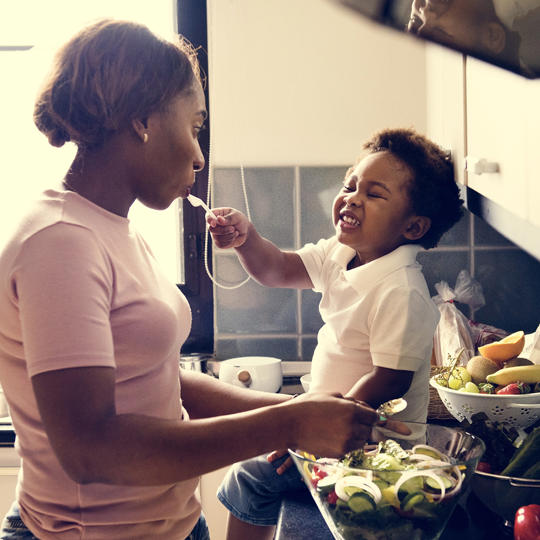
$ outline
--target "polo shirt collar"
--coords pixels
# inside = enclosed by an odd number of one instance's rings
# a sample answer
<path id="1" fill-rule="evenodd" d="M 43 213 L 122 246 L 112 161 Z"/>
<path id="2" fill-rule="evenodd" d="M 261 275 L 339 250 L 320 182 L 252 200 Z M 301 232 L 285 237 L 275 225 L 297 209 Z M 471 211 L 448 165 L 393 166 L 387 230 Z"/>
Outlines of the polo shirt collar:
<path id="1" fill-rule="evenodd" d="M 355 254 L 353 249 L 344 245 L 339 245 L 332 258 L 342 269 L 344 277 L 354 286 L 364 288 L 384 278 L 391 273 L 400 268 L 417 264 L 416 257 L 419 251 L 423 249 L 419 244 L 406 244 L 399 247 L 386 255 L 355 268 L 347 271 L 347 265 Z"/>

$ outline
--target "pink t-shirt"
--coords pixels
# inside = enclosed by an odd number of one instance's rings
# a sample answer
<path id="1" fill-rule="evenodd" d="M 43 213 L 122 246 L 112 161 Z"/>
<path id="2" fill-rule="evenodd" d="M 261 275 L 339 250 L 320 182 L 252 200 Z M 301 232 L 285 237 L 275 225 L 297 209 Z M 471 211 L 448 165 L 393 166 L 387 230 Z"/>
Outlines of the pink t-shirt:
<path id="1" fill-rule="evenodd" d="M 130 221 L 107 211 L 75 193 L 48 190 L 25 218 L 0 255 L 0 380 L 6 395 L 17 436 L 16 445 L 22 461 L 17 494 L 24 522 L 40 540 L 97 539 L 154 539 L 183 540 L 195 525 L 200 513 L 200 503 L 195 495 L 198 479 L 152 487 L 129 487 L 94 483 L 82 485 L 71 480 L 59 464 L 43 428 L 29 379 L 38 373 L 72 367 L 110 366 L 116 369 L 116 407 L 118 413 L 136 413 L 168 419 L 182 418 L 178 359 L 179 351 L 191 328 L 191 313 L 186 298 L 161 272 L 146 243 L 132 228 Z"/>

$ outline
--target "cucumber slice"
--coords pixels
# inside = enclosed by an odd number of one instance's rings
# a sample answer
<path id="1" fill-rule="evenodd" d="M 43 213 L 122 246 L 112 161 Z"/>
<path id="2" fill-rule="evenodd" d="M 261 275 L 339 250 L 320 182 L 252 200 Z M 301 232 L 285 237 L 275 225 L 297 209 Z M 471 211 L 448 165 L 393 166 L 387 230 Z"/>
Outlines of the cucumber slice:
<path id="1" fill-rule="evenodd" d="M 401 484 L 399 488 L 399 494 L 403 491 L 407 494 L 416 492 L 421 491 L 424 486 L 424 481 L 423 477 L 419 476 L 414 477 L 410 478 Z"/>
<path id="2" fill-rule="evenodd" d="M 441 491 L 440 485 L 432 478 L 428 477 L 424 477 L 424 482 L 426 487 L 433 491 L 437 493 Z M 454 487 L 455 483 L 451 477 L 444 475 L 437 475 L 442 482 L 446 490 L 448 490 Z"/>
<path id="3" fill-rule="evenodd" d="M 414 510 L 414 507 L 423 503 L 427 500 L 425 494 L 420 491 L 415 491 L 417 492 L 410 493 L 405 497 L 401 504 L 402 510 L 406 511 L 410 511 Z"/>
<path id="4" fill-rule="evenodd" d="M 320 479 L 317 484 L 317 491 L 318 491 L 324 494 L 328 493 L 335 489 L 336 478 L 330 475 Z"/>
<path id="5" fill-rule="evenodd" d="M 352 495 L 349 499 L 347 503 L 350 509 L 356 513 L 371 511 L 375 509 L 375 504 L 372 498 L 364 492 L 363 494 L 359 492 Z"/>

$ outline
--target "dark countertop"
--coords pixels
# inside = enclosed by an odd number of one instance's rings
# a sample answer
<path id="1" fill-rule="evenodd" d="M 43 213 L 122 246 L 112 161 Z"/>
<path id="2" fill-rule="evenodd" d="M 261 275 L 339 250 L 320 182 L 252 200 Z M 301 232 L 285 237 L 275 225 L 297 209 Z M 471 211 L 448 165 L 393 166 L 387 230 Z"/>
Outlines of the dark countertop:
<path id="1" fill-rule="evenodd" d="M 465 493 L 452 515 L 440 539 L 441 540 L 510 540 L 514 537 L 511 528 L 505 527 L 502 518 L 494 514 L 485 507 L 473 493 Z M 333 540 L 333 537 L 307 488 L 305 491 L 292 494 L 283 500 L 275 540 Z"/>

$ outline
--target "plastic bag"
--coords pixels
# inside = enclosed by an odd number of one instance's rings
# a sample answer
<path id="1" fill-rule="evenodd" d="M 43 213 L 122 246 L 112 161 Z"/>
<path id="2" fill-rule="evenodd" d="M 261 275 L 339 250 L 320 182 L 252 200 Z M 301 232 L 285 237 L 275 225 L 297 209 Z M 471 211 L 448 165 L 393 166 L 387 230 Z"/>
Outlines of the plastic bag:
<path id="1" fill-rule="evenodd" d="M 454 301 L 469 305 L 473 310 L 483 306 L 485 301 L 481 286 L 477 281 L 472 278 L 467 270 L 461 270 L 457 277 L 454 290 L 444 280 L 434 285 L 439 294 L 432 298 L 439 309 L 441 316 L 434 337 L 434 352 L 435 364 L 441 366 L 449 365 L 452 359 L 463 350 L 460 356 L 459 364 L 466 365 L 467 361 L 475 355 L 475 346 L 468 318 L 455 306 Z"/>

